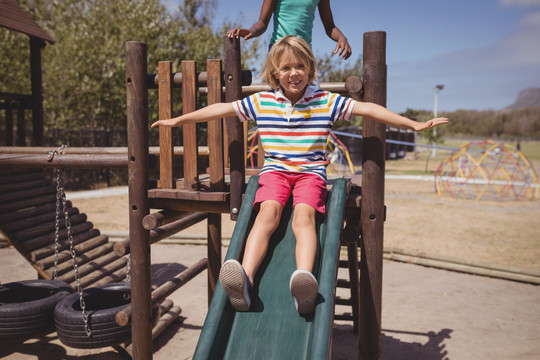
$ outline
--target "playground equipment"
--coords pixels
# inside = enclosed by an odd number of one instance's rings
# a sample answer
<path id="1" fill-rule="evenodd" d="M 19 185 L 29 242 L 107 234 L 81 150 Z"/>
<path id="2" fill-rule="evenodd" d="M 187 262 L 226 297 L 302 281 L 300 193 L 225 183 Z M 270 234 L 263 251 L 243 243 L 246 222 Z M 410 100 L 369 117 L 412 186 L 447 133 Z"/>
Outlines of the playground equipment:
<path id="1" fill-rule="evenodd" d="M 55 40 L 28 15 L 15 0 L 3 0 L 1 4 L 2 15 L 0 18 L 0 26 L 28 35 L 30 38 L 30 59 L 31 81 L 31 95 L 0 92 L 0 109 L 5 109 L 6 119 L 6 144 L 9 145 L 17 144 L 19 146 L 24 146 L 26 141 L 26 130 L 24 114 L 26 108 L 32 110 L 32 138 L 34 146 L 39 146 L 43 145 L 43 105 L 42 82 L 41 49 L 45 47 L 46 43 L 54 44 Z M 17 134 L 15 142 L 13 140 L 13 126 L 12 111 L 17 109 Z"/>
<path id="2" fill-rule="evenodd" d="M 208 298 L 212 303 L 209 318 L 219 314 L 214 304 L 221 301 L 217 282 L 221 261 L 221 213 L 229 213 L 232 219 L 239 219 L 246 176 L 257 172 L 245 169 L 247 130 L 236 118 L 211 121 L 208 125 L 208 172 L 201 173 L 198 165 L 197 128 L 195 124 L 183 127 L 183 175 L 173 174 L 173 158 L 178 151 L 171 141 L 171 128 L 160 127 L 159 180 L 149 180 L 148 111 L 148 90 L 158 87 L 160 104 L 159 119 L 172 117 L 172 89 L 182 87 L 183 112 L 194 111 L 196 95 L 206 94 L 208 104 L 222 101 L 225 84 L 225 101 L 234 101 L 259 88 L 247 86 L 244 82 L 250 75 L 240 70 L 240 40 L 224 37 L 224 71 L 221 60 L 207 60 L 207 72 L 197 72 L 195 62 L 183 60 L 181 73 L 172 73 L 171 62 L 159 62 L 158 74 L 147 74 L 147 45 L 137 42 L 127 42 L 127 76 L 128 149 L 125 155 L 112 154 L 99 150 L 91 154 L 67 154 L 50 158 L 20 153 L 0 154 L 0 167 L 66 167 L 87 168 L 107 166 L 129 166 L 129 240 L 115 243 L 114 256 L 122 258 L 130 252 L 131 264 L 131 305 L 115 315 L 117 324 L 131 324 L 134 360 L 152 359 L 152 308 L 170 294 L 208 266 Z M 385 125 L 365 118 L 363 129 L 363 148 L 362 197 L 358 187 L 339 180 L 330 200 L 338 203 L 331 206 L 332 224 L 326 224 L 326 236 L 320 237 L 323 258 L 317 266 L 326 268 L 318 274 L 328 273 L 329 279 L 321 281 L 321 295 L 325 297 L 324 316 L 316 314 L 312 324 L 326 341 L 320 350 L 308 355 L 312 358 L 328 357 L 333 319 L 351 320 L 359 335 L 360 358 L 379 358 L 381 343 L 381 314 L 384 202 Z M 157 290 L 151 291 L 150 250 L 151 244 L 207 218 L 208 242 L 208 259 L 202 259 Z M 385 32 L 364 33 L 364 84 L 355 76 L 339 86 L 359 100 L 362 89 L 364 100 L 386 106 Z M 350 288 L 351 299 L 334 298 L 335 286 Z M 349 280 L 337 279 L 333 276 L 338 266 L 348 268 Z M 334 304 L 348 304 L 353 314 L 334 314 Z M 347 261 L 339 260 L 339 247 L 347 248 Z M 237 240 L 231 248 L 242 251 L 243 241 Z M 267 327 L 269 336 L 282 329 Z M 227 315 L 240 319 L 242 315 L 229 311 Z M 361 261 L 358 261 L 358 246 L 362 246 Z M 286 235 L 281 242 L 285 245 L 291 242 Z M 349 194 L 342 189 L 351 186 Z M 333 200 L 338 192 L 340 200 Z"/>
<path id="3" fill-rule="evenodd" d="M 134 357 L 141 359 L 151 358 L 151 345 L 147 331 L 150 306 L 148 295 L 150 238 L 142 222 L 152 218 L 158 226 L 168 223 L 175 212 L 197 210 L 208 212 L 208 269 L 210 298 L 214 295 L 221 262 L 221 225 L 219 213 L 228 212 L 233 219 L 238 219 L 247 171 L 244 166 L 247 137 L 244 138 L 242 124 L 235 118 L 211 121 L 208 125 L 209 174 L 199 174 L 197 164 L 196 126 L 183 127 L 184 165 L 183 179 L 176 180 L 172 174 L 170 128 L 160 128 L 160 179 L 151 183 L 148 179 L 148 117 L 147 108 L 149 84 L 159 83 L 160 103 L 165 104 L 165 109 L 160 111 L 160 118 L 171 118 L 170 97 L 176 76 L 171 73 L 170 62 L 160 62 L 159 82 L 146 73 L 146 47 L 143 43 L 127 42 L 127 54 L 128 136 L 130 185 L 130 251 L 133 262 L 140 265 L 133 272 L 133 341 L 138 344 Z M 360 198 L 356 189 L 347 200 L 344 215 L 346 225 L 341 242 L 347 246 L 353 313 L 353 320 L 359 327 L 360 352 L 368 357 L 380 357 L 380 304 L 382 284 L 382 227 L 384 219 L 383 191 L 384 177 L 384 140 L 385 126 L 366 119 L 364 134 L 366 146 L 364 166 L 369 170 L 363 180 L 367 185 L 365 195 Z M 207 73 L 197 73 L 194 62 L 182 61 L 182 76 L 183 112 L 194 110 L 198 84 L 206 87 L 209 105 L 222 100 L 222 78 L 225 84 L 225 101 L 234 101 L 247 93 L 241 83 L 239 39 L 225 39 L 225 70 L 222 74 L 220 60 L 207 60 Z M 363 79 L 370 85 L 364 87 L 364 100 L 385 105 L 385 93 L 380 85 L 385 83 L 385 33 L 366 33 L 364 41 L 365 70 Z M 357 247 L 362 232 L 361 290 L 359 295 Z M 357 89 L 351 93 L 358 94 L 362 84 L 355 78 L 345 84 L 346 88 Z M 150 215 L 150 208 L 162 210 Z M 336 267 L 340 260 L 336 257 L 334 261 Z M 358 297 L 363 306 L 358 307 Z M 227 172 L 229 182 L 224 181 Z"/>
<path id="4" fill-rule="evenodd" d="M 319 221 L 317 230 L 320 250 L 314 271 L 319 283 L 319 298 L 315 313 L 306 318 L 299 316 L 292 300 L 288 287 L 290 275 L 296 268 L 295 258 L 291 255 L 295 250 L 295 242 L 292 230 L 292 198 L 285 208 L 279 227 L 273 234 L 268 251 L 269 256 L 263 262 L 256 278 L 251 311 L 237 314 L 230 304 L 222 287 L 218 284 L 193 359 L 290 359 L 326 358 L 330 357 L 330 349 L 334 291 L 337 274 L 336 260 L 339 256 L 340 240 L 345 202 L 350 184 L 342 178 L 335 181 L 327 201 L 327 213 L 324 221 Z M 250 180 L 244 198 L 239 218 L 232 237 L 226 259 L 241 259 L 242 250 L 256 217 L 252 204 L 258 187 L 258 177 L 254 176 Z"/>
<path id="5" fill-rule="evenodd" d="M 470 196 L 473 200 L 487 199 L 501 202 L 509 200 L 523 201 L 528 200 L 534 200 L 539 198 L 539 181 L 532 165 L 522 152 L 507 144 L 489 140 L 477 142 L 469 142 L 456 149 L 445 159 L 440 164 L 435 174 L 435 187 L 439 195 L 446 193 L 455 198 L 462 196 Z"/>
<path id="6" fill-rule="evenodd" d="M 16 339 L 20 341 L 52 331 L 56 328 L 62 342 L 70 347 L 91 348 L 119 344 L 130 340 L 129 317 L 117 326 L 114 320 L 120 310 L 125 310 L 129 302 L 129 283 L 122 282 L 128 275 L 127 257 L 117 255 L 113 250 L 113 243 L 87 220 L 87 216 L 72 206 L 71 201 L 65 201 L 63 210 L 57 208 L 59 180 L 56 187 L 49 179 L 43 178 L 43 171 L 31 169 L 2 167 L 0 181 L 0 230 L 8 241 L 18 250 L 37 271 L 42 280 L 32 280 L 18 281 L 0 286 L 0 302 L 4 303 L 0 310 L 1 331 L 0 339 Z M 168 299 L 156 301 L 152 318 L 157 321 L 151 333 L 154 338 L 179 316 L 181 309 Z M 63 155 L 6 154 L 4 158 L 22 157 L 57 160 Z M 75 293 L 71 302 L 65 304 L 58 318 L 54 309 L 70 294 L 80 288 L 82 293 Z M 84 299 L 86 315 L 91 318 L 90 324 L 84 321 L 80 300 L 81 295 Z M 24 148 L 29 152 L 35 152 L 36 148 Z M 199 273 L 206 264 L 198 264 Z M 193 275 L 187 271 L 182 273 L 184 277 Z M 164 291 L 162 286 L 153 292 Z M 124 155 L 122 165 L 127 166 Z M 69 217 L 69 226 L 64 223 Z M 76 262 L 78 271 L 73 271 Z M 35 162 L 26 166 L 36 166 Z M 121 295 L 111 296 L 111 292 Z M 161 315 L 158 320 L 158 308 Z M 119 299 L 114 302 L 110 299 Z"/>
<path id="7" fill-rule="evenodd" d="M 327 143 L 327 156 L 330 162 L 326 172 L 330 175 L 336 175 L 340 176 L 347 175 L 351 175 L 351 176 L 355 174 L 355 169 L 350 156 L 347 146 L 332 132 L 328 138 Z M 337 172 L 335 169 L 337 166 Z"/>

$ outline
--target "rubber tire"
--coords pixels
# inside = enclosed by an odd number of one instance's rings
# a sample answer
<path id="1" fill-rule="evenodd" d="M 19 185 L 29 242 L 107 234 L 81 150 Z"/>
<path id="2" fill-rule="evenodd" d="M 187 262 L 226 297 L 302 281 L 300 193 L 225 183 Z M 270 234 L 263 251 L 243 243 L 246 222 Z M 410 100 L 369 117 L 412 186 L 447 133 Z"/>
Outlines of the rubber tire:
<path id="1" fill-rule="evenodd" d="M 54 313 L 55 307 L 59 301 L 73 293 L 73 289 L 65 282 L 54 280 L 26 280 L 0 285 L 0 339 L 28 338 L 34 335 L 47 333 L 54 330 Z"/>
<path id="2" fill-rule="evenodd" d="M 118 312 L 130 305 L 131 295 L 131 287 L 129 282 L 109 284 L 84 290 L 83 295 L 90 328 L 92 333 L 90 337 L 86 334 L 78 293 L 65 298 L 57 304 L 54 314 L 56 329 L 60 341 L 67 346 L 84 349 L 105 347 L 126 342 L 131 339 L 131 325 L 120 326 L 115 322 L 115 317 Z M 152 308 L 152 320 L 156 320 L 158 316 L 159 305 Z"/>

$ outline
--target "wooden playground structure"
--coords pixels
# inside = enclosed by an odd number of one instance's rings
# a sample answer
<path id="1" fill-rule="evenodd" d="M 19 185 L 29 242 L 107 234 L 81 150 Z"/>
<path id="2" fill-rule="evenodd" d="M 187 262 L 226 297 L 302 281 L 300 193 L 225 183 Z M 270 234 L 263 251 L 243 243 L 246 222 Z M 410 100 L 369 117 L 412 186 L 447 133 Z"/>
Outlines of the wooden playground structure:
<path id="1" fill-rule="evenodd" d="M 181 72 L 173 73 L 169 61 L 159 62 L 158 74 L 147 74 L 147 49 L 145 43 L 131 42 L 126 43 L 127 60 L 126 65 L 128 153 L 112 154 L 105 149 L 77 150 L 48 158 L 35 153 L 46 153 L 45 149 L 34 148 L 29 150 L 22 148 L 0 149 L 0 168 L 70 168 L 129 167 L 129 239 L 114 244 L 114 254 L 121 259 L 129 252 L 131 272 L 131 307 L 116 315 L 117 323 L 131 324 L 133 360 L 152 359 L 152 307 L 204 269 L 208 270 L 208 304 L 215 293 L 222 261 L 221 214 L 229 213 L 232 220 L 237 220 L 246 186 L 246 177 L 257 174 L 257 170 L 245 169 L 247 128 L 236 117 L 208 122 L 208 147 L 203 151 L 197 145 L 197 128 L 195 124 L 182 126 L 183 147 L 173 146 L 172 128 L 159 128 L 159 179 L 149 179 L 150 165 L 148 91 L 156 88 L 159 93 L 159 119 L 171 118 L 173 112 L 172 91 L 181 87 L 183 113 L 195 111 L 197 95 L 206 94 L 208 104 L 224 101 L 235 101 L 262 88 L 250 85 L 250 73 L 240 69 L 240 40 L 224 37 L 224 60 L 207 60 L 206 72 L 198 72 L 194 61 L 182 61 Z M 351 305 L 351 314 L 334 314 L 333 319 L 351 320 L 358 334 L 360 359 L 379 359 L 381 351 L 381 315 L 384 208 L 385 125 L 366 118 L 363 122 L 363 153 L 361 181 L 355 179 L 345 201 L 340 246 L 347 250 L 347 261 L 336 261 L 335 266 L 348 268 L 349 280 L 337 279 L 335 286 L 351 288 L 351 299 L 331 299 L 335 303 Z M 178 285 L 152 291 L 150 251 L 152 244 L 205 219 L 207 220 L 207 257 L 174 278 Z M 360 100 L 386 105 L 386 34 L 382 32 L 364 33 L 363 64 L 363 80 L 355 76 L 340 84 L 320 84 L 323 89 L 343 93 Z M 183 155 L 183 173 L 180 177 L 173 169 L 173 159 L 179 154 Z M 208 168 L 201 172 L 200 153 L 208 157 Z M 258 164 L 262 167 L 262 154 L 260 150 Z M 39 274 L 47 278 L 51 274 Z"/>

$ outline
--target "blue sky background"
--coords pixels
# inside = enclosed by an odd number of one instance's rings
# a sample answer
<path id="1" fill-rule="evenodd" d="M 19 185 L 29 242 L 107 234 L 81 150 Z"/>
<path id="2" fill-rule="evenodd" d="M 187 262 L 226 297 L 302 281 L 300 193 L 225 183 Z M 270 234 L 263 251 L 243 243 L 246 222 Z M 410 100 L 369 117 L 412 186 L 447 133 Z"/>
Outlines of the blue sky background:
<path id="1" fill-rule="evenodd" d="M 407 108 L 433 110 L 435 86 L 443 83 L 445 87 L 438 95 L 438 111 L 454 111 L 459 109 L 478 110 L 500 110 L 512 104 L 521 90 L 531 87 L 540 87 L 540 0 L 384 0 L 372 1 L 330 0 L 335 23 L 348 38 L 353 50 L 353 56 L 348 61 L 354 61 L 362 52 L 363 33 L 369 31 L 385 31 L 387 35 L 387 56 L 388 76 L 387 107 L 396 112 L 404 112 Z M 217 0 L 215 27 L 226 21 L 238 23 L 248 28 L 258 19 L 262 0 Z M 317 13 L 313 31 L 313 48 L 316 55 L 322 56 L 334 51 L 335 43 L 327 37 Z M 168 7 L 173 10 L 183 0 L 164 0 Z M 268 40 L 272 28 L 272 24 L 261 38 Z"/>

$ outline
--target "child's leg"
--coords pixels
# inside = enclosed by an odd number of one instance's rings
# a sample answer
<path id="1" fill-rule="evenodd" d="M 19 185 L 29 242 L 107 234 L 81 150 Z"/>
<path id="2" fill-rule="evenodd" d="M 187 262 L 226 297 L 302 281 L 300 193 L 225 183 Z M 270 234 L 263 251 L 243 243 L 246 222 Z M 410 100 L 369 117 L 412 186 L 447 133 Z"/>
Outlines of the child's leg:
<path id="1" fill-rule="evenodd" d="M 316 306 L 318 290 L 318 281 L 312 273 L 317 252 L 318 243 L 316 232 L 316 217 L 318 212 L 323 214 L 325 210 L 324 205 L 324 201 L 326 193 L 326 182 L 316 175 L 305 175 L 298 178 L 295 183 L 293 191 L 293 196 L 294 214 L 292 224 L 292 228 L 296 238 L 296 257 L 297 269 L 291 276 L 289 287 L 297 309 L 300 314 L 305 314 L 313 312 Z"/>
<path id="2" fill-rule="evenodd" d="M 297 269 L 291 276 L 289 287 L 297 309 L 300 314 L 305 314 L 310 313 L 315 309 L 318 291 L 318 284 L 316 279 L 312 273 L 317 250 L 317 240 L 315 228 L 315 217 L 316 211 L 311 205 L 300 203 L 295 205 L 292 226 L 296 239 L 296 257 Z"/>
<path id="3" fill-rule="evenodd" d="M 296 261 L 297 269 L 303 269 L 312 272 L 317 251 L 316 222 L 315 224 L 316 211 L 312 206 L 304 203 L 300 203 L 295 205 L 292 228 L 296 238 Z"/>
<path id="4" fill-rule="evenodd" d="M 255 275 L 267 252 L 269 241 L 271 236 L 278 226 L 281 218 L 283 207 L 278 201 L 271 200 L 261 202 L 259 212 L 247 240 L 243 258 L 242 265 L 252 285 L 253 283 Z"/>

